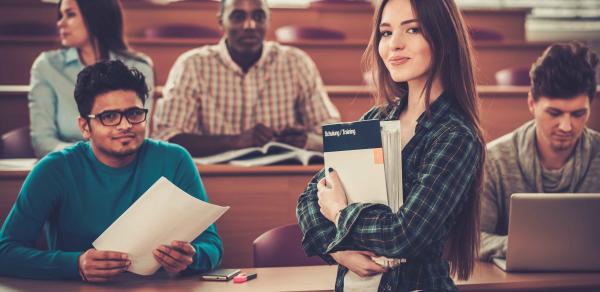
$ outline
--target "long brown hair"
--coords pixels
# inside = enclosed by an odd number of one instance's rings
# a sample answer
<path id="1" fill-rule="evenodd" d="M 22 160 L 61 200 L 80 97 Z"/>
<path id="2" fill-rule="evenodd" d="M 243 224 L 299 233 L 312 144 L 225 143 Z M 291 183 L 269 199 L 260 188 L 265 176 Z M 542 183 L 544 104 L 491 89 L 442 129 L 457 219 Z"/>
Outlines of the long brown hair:
<path id="1" fill-rule="evenodd" d="M 431 88 L 436 75 L 440 77 L 444 92 L 448 92 L 481 141 L 481 159 L 478 163 L 478 172 L 468 195 L 467 203 L 460 211 L 446 243 L 446 256 L 450 263 L 450 272 L 461 280 L 468 279 L 473 270 L 479 247 L 479 228 L 480 196 L 483 180 L 483 166 L 485 154 L 485 146 L 479 116 L 479 100 L 476 90 L 473 61 L 471 53 L 473 49 L 462 16 L 453 0 L 409 0 L 432 52 L 432 61 L 425 85 L 424 92 L 426 110 L 428 114 L 431 101 Z M 375 87 L 374 97 L 379 101 L 385 100 L 389 104 L 394 103 L 396 98 L 407 98 L 408 88 L 407 82 L 395 82 L 392 78 L 378 52 L 378 48 L 381 37 L 379 31 L 383 9 L 389 0 L 383 0 L 378 5 L 373 23 L 373 31 L 367 48 L 363 56 L 363 65 L 366 71 L 371 71 Z"/>
<path id="2" fill-rule="evenodd" d="M 78 6 L 82 17 L 87 28 L 90 40 L 93 45 L 97 61 L 109 59 L 109 53 L 112 52 L 123 57 L 146 63 L 152 65 L 150 60 L 144 56 L 130 49 L 127 44 L 123 30 L 124 25 L 121 5 L 118 0 L 76 0 Z M 60 5 L 63 0 L 58 1 L 58 19 L 61 19 Z"/>

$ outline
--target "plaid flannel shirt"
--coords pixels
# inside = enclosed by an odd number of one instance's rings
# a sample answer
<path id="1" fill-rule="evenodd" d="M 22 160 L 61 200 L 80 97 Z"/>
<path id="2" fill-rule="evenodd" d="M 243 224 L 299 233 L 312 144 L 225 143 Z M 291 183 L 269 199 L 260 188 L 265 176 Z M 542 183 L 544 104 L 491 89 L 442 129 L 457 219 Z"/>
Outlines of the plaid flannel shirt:
<path id="1" fill-rule="evenodd" d="M 167 140 L 180 133 L 190 133 L 202 135 L 238 135 L 260 123 L 279 131 L 291 126 L 303 126 L 309 134 L 308 149 L 318 149 L 321 142 L 311 141 L 311 137 L 320 138 L 322 124 L 339 121 L 339 113 L 329 99 L 316 66 L 307 54 L 297 48 L 280 45 L 274 42 L 265 42 L 261 58 L 245 73 L 230 57 L 224 38 L 216 45 L 206 46 L 188 51 L 180 56 L 171 70 L 163 91 L 163 98 L 158 100 L 154 120 L 153 138 Z"/>
<path id="2" fill-rule="evenodd" d="M 455 107 L 452 96 L 444 93 L 430 106 L 430 115 L 425 113 L 418 118 L 414 136 L 402 151 L 404 205 L 395 215 L 387 205 L 366 203 L 352 203 L 341 211 L 337 228 L 319 212 L 316 183 L 325 175 L 323 170 L 313 177 L 305 191 L 300 196 L 297 207 L 297 217 L 304 236 L 302 244 L 308 255 L 319 255 L 331 264 L 336 263 L 328 253 L 343 250 L 366 250 L 391 258 L 406 258 L 407 262 L 385 273 L 380 282 L 379 291 L 396 291 L 431 290 L 452 291 L 457 289 L 449 274 L 449 264 L 442 256 L 445 242 L 456 220 L 456 216 L 462 209 L 478 171 L 478 162 L 482 156 L 483 142 L 478 138 L 473 129 Z M 406 105 L 405 97 L 396 104 L 371 109 L 360 119 L 398 120 L 402 110 Z M 339 265 L 336 282 L 336 291 L 343 291 L 343 280 L 348 268 Z"/>

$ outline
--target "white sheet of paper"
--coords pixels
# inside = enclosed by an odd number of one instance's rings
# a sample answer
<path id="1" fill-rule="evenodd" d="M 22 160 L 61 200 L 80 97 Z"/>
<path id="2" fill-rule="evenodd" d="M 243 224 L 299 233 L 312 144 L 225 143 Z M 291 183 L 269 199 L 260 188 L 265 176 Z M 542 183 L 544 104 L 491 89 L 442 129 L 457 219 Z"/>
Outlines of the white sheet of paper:
<path id="1" fill-rule="evenodd" d="M 230 208 L 207 203 L 189 195 L 165 178 L 161 177 L 131 206 L 108 228 L 92 243 L 97 250 L 107 250 L 127 253 L 131 261 L 130 272 L 142 275 L 150 275 L 154 273 L 160 268 L 160 264 L 154 259 L 153 251 L 162 244 L 170 245 L 173 240 L 178 240 L 190 242 L 198 236 Z"/>

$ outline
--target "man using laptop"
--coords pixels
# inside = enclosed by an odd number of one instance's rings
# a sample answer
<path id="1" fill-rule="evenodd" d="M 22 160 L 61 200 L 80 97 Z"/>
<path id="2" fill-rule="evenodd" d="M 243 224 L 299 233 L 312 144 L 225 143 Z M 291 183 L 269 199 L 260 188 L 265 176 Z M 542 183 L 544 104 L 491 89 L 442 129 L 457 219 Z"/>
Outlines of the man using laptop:
<path id="1" fill-rule="evenodd" d="M 514 131 L 489 143 L 485 171 L 485 179 L 481 213 L 481 236 L 480 259 L 489 260 L 496 257 L 504 258 L 506 253 L 510 196 L 514 193 L 581 193 L 600 192 L 600 133 L 585 127 L 590 114 L 590 104 L 596 94 L 595 70 L 598 63 L 598 56 L 583 44 L 573 42 L 565 44 L 554 44 L 547 48 L 543 54 L 532 66 L 530 72 L 531 86 L 527 101 L 528 107 L 534 118 Z"/>
<path id="2" fill-rule="evenodd" d="M 0 276 L 40 279 L 79 279 L 92 282 L 105 282 L 126 271 L 131 264 L 127 254 L 113 251 L 97 250 L 92 247 L 92 242 L 139 198 L 159 178 L 164 177 L 194 197 L 206 201 L 206 193 L 194 164 L 188 152 L 178 145 L 145 139 L 145 124 L 147 112 L 143 105 L 148 92 L 143 75 L 135 69 L 129 69 L 121 61 L 106 61 L 90 66 L 79 73 L 75 88 L 75 99 L 80 115 L 78 121 L 83 137 L 87 140 L 48 155 L 37 163 L 25 181 L 17 199 L 0 232 Z M 169 274 L 200 272 L 215 268 L 219 264 L 223 251 L 222 244 L 214 226 L 210 227 L 191 242 L 175 241 L 167 245 L 157 246 L 153 253 L 155 258 Z M 44 228 L 49 250 L 35 249 L 35 241 Z"/>

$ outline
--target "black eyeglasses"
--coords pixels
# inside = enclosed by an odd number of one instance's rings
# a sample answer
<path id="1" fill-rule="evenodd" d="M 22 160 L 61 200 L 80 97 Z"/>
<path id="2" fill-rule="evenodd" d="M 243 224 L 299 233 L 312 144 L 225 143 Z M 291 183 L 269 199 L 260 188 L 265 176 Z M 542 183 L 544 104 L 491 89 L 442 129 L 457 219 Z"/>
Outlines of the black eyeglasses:
<path id="1" fill-rule="evenodd" d="M 105 111 L 98 114 L 92 115 L 88 115 L 89 118 L 93 118 L 99 120 L 103 126 L 115 126 L 120 124 L 124 115 L 126 119 L 130 124 L 138 124 L 144 122 L 146 119 L 148 109 L 136 108 L 131 108 L 123 111 L 111 110 Z"/>

